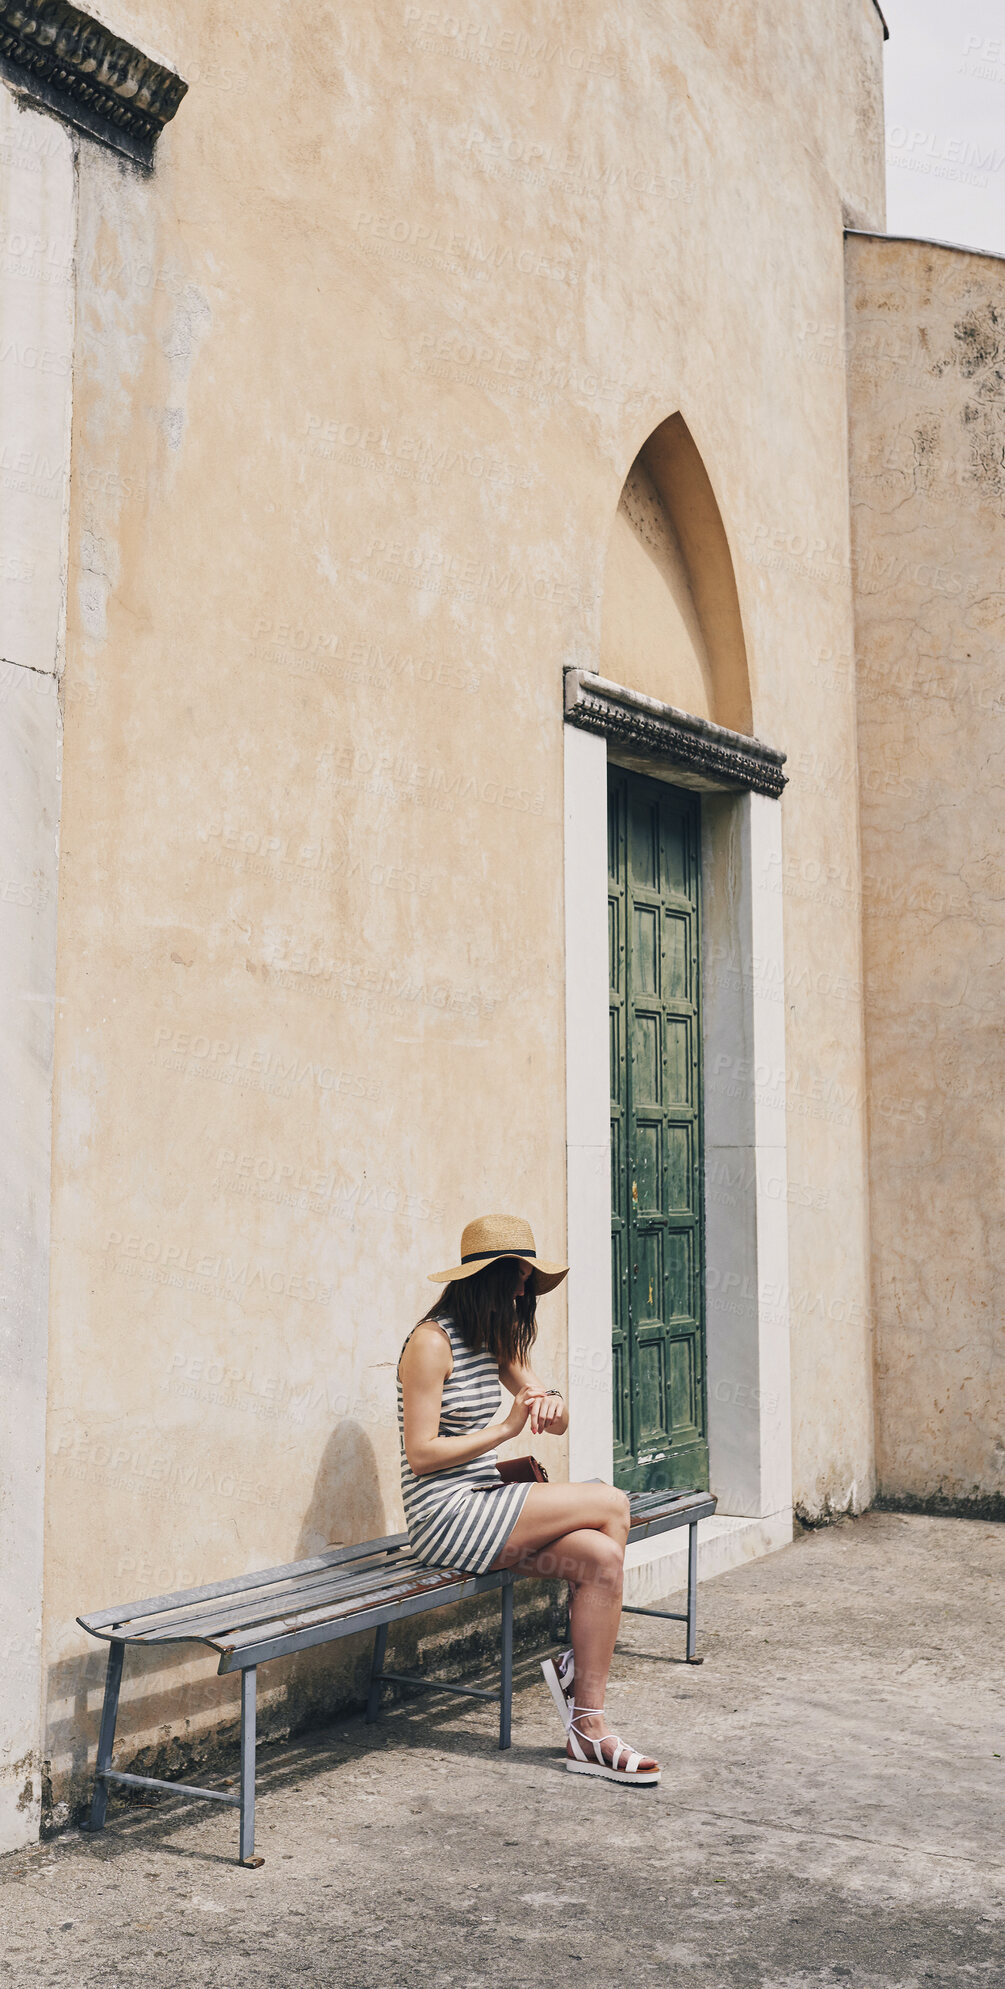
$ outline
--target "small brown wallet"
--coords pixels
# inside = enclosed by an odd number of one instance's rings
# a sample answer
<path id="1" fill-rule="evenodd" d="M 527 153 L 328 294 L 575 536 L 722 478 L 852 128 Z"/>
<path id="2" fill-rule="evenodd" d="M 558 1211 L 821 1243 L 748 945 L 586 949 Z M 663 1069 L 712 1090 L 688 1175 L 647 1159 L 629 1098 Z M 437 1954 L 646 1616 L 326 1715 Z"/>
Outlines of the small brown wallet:
<path id="1" fill-rule="evenodd" d="M 525 1481 L 548 1482 L 548 1475 L 542 1464 L 532 1455 L 528 1455 L 501 1461 L 497 1460 L 497 1468 L 502 1479 L 506 1482 Z"/>

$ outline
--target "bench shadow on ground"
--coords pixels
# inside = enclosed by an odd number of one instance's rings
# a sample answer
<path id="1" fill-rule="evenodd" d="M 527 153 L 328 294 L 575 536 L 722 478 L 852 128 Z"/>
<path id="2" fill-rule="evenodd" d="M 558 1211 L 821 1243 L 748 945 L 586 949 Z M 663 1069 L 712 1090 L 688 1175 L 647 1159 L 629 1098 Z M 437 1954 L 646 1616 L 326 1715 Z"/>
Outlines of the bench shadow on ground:
<path id="1" fill-rule="evenodd" d="M 308 1789 L 312 1779 L 329 1775 L 334 1767 L 363 1763 L 393 1749 L 489 1758 L 498 1754 L 497 1708 L 487 1704 L 476 1728 L 462 1722 L 468 1709 L 455 1699 L 428 1689 L 395 1688 L 402 1695 L 386 1705 L 376 1723 L 368 1725 L 359 1711 L 293 1739 L 261 1742 L 257 1752 L 256 1789 L 260 1834 L 266 1822 L 269 1795 Z M 227 1811 L 226 1827 L 234 1834 L 230 1849 L 211 1848 L 197 1839 L 195 1829 L 206 1822 L 209 1805 L 192 1798 L 153 1793 L 138 1798 L 111 1791 L 105 1831 L 91 1839 L 86 1832 L 63 1840 L 108 1863 L 126 1854 L 157 1852 L 199 1865 L 232 1866 L 237 1862 L 237 1811 Z M 556 1729 L 553 1761 L 548 1750 L 515 1737 L 505 1757 L 514 1764 L 528 1763 L 562 1772 L 561 1741 Z M 514 1725 L 519 1721 L 519 1693 L 541 1682 L 536 1654 L 519 1658 L 514 1669 Z M 237 1745 L 231 1762 L 223 1761 L 207 1785 L 237 1792 L 239 1772 Z M 497 1683 L 495 1673 L 487 1669 L 467 1675 L 464 1680 L 491 1690 Z M 193 1827 L 192 1842 L 177 1841 L 187 1825 Z"/>

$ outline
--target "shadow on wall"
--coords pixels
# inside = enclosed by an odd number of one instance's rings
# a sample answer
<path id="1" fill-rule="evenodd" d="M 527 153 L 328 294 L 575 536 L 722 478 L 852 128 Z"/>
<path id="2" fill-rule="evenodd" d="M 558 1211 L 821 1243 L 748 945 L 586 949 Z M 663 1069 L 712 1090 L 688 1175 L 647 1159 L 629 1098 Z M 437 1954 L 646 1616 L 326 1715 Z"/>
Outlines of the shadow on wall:
<path id="1" fill-rule="evenodd" d="M 213 1760 L 218 1746 L 232 1747 L 239 1714 L 239 1679 L 217 1676 L 215 1653 L 194 1643 L 160 1650 L 129 1648 L 113 1758 L 117 1766 L 171 1779 Z M 359 1424 L 346 1420 L 332 1430 L 319 1463 L 311 1498 L 294 1541 L 292 1513 L 287 1550 L 291 1561 L 314 1557 L 331 1545 L 381 1537 L 388 1530 L 371 1439 Z M 86 1653 L 56 1662 L 48 1672 L 48 1705 L 57 1711 L 48 1724 L 47 1754 L 59 1771 L 45 1777 L 44 1808 L 47 1827 L 63 1825 L 90 1797 L 108 1645 L 95 1643 Z M 262 1672 L 263 1730 L 289 1731 L 358 1702 L 364 1690 L 370 1640 L 354 1638 L 273 1663 Z M 219 1576 L 253 1571 L 221 1566 Z"/>
<path id="2" fill-rule="evenodd" d="M 297 1560 L 314 1557 L 335 1544 L 351 1544 L 383 1536 L 387 1527 L 375 1456 L 370 1438 L 359 1424 L 346 1420 L 337 1425 L 328 1439 L 318 1467 L 310 1503 L 302 1522 L 292 1557 Z"/>

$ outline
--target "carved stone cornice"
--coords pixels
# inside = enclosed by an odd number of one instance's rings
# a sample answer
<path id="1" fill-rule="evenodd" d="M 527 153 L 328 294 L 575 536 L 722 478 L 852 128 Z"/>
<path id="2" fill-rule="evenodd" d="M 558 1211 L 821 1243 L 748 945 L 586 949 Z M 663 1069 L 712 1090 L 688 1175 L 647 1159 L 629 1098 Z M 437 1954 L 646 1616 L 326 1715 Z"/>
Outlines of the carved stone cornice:
<path id="1" fill-rule="evenodd" d="M 637 756 L 669 762 L 682 770 L 682 779 L 690 776 L 692 784 L 732 790 L 750 790 L 779 798 L 788 779 L 782 770 L 786 755 L 751 737 L 737 733 L 589 673 L 570 667 L 565 670 L 565 717 L 568 722 L 617 742 Z"/>
<path id="2" fill-rule="evenodd" d="M 176 73 L 148 57 L 66 0 L 0 0 L 0 70 L 10 86 L 133 159 L 149 165 L 157 137 L 176 111 L 188 86 Z"/>

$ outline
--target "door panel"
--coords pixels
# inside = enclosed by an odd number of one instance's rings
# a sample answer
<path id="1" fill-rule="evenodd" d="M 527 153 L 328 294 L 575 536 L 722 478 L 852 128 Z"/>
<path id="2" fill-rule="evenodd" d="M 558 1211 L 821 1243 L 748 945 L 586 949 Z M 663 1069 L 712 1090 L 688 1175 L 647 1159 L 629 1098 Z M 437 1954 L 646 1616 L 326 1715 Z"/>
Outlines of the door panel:
<path id="1" fill-rule="evenodd" d="M 666 1169 L 664 1179 L 664 1207 L 667 1213 L 689 1213 L 692 1175 L 692 1151 L 691 1128 L 687 1126 L 667 1125 L 664 1130 L 666 1145 Z"/>
<path id="2" fill-rule="evenodd" d="M 616 1481 L 627 1489 L 708 1485 L 705 1397 L 700 1012 L 700 817 L 698 797 L 611 767 L 608 822 L 610 915 L 613 1346 Z"/>
<path id="3" fill-rule="evenodd" d="M 660 995 L 659 977 L 660 961 L 660 923 L 657 908 L 650 906 L 633 908 L 632 933 L 632 965 L 636 993 Z"/>
<path id="4" fill-rule="evenodd" d="M 663 933 L 666 961 L 666 975 L 665 992 L 669 999 L 689 1000 L 691 996 L 688 973 L 689 957 L 689 920 L 675 914 L 665 917 L 663 924 Z"/>
<path id="5" fill-rule="evenodd" d="M 693 1050 L 693 1031 L 690 1019 L 685 1017 L 669 1016 L 666 1023 L 665 1098 L 667 1105 L 688 1108 L 693 1104 L 694 1055 Z"/>
<path id="6" fill-rule="evenodd" d="M 669 1392 L 671 1412 L 670 1416 L 671 1430 L 693 1432 L 697 1416 L 695 1379 L 694 1342 L 688 1338 L 670 1341 L 669 1352 L 670 1380 Z"/>
<path id="7" fill-rule="evenodd" d="M 660 1105 L 663 1069 L 661 1015 L 634 1006 L 629 1018 L 631 1038 L 630 1055 L 633 1102 L 636 1109 Z"/>

